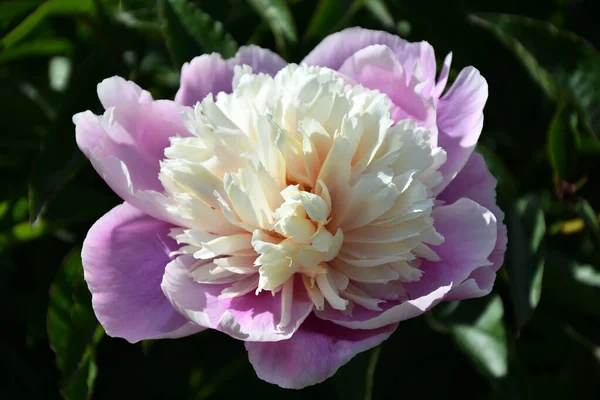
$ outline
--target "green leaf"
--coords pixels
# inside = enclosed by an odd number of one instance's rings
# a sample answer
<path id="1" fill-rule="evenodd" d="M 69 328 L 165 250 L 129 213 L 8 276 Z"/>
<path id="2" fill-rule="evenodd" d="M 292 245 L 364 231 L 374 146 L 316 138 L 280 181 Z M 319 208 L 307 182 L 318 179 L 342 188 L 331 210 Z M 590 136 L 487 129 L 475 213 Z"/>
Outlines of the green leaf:
<path id="1" fill-rule="evenodd" d="M 297 39 L 296 27 L 290 10 L 285 0 L 247 0 L 250 4 L 266 23 L 269 25 L 277 43 L 277 47 L 281 50 L 285 47 L 285 39 L 291 42 L 295 42 Z"/>
<path id="2" fill-rule="evenodd" d="M 233 57 L 237 51 L 238 45 L 228 32 L 225 31 L 223 25 L 218 21 L 214 21 L 209 15 L 205 13 L 194 4 L 187 0 L 169 0 L 171 7 L 190 36 L 201 46 L 205 53 L 219 52 L 225 58 Z"/>
<path id="3" fill-rule="evenodd" d="M 28 12 L 33 9 L 40 5 L 41 0 L 6 0 L 0 3 L 0 30 L 4 30 L 15 20 L 21 17 Z"/>
<path id="4" fill-rule="evenodd" d="M 46 204 L 50 199 L 79 169 L 85 162 L 85 158 L 75 144 L 75 130 L 72 121 L 72 115 L 90 109 L 97 109 L 99 104 L 96 92 L 96 85 L 105 78 L 115 75 L 122 75 L 122 65 L 101 51 L 96 51 L 79 65 L 75 65 L 57 117 L 43 142 L 41 155 L 35 162 L 29 181 L 29 205 L 30 219 L 32 223 L 40 217 Z"/>
<path id="5" fill-rule="evenodd" d="M 157 40 L 162 39 L 163 35 L 163 31 L 157 18 L 156 11 L 155 9 L 141 9 L 141 10 L 117 12 L 114 16 L 117 21 L 127 27 L 138 31 L 150 38 Z"/>
<path id="6" fill-rule="evenodd" d="M 48 0 L 42 4 L 22 22 L 0 40 L 0 47 L 9 48 L 23 38 L 37 26 L 41 22 L 47 17 L 51 15 L 60 15 L 89 14 L 93 12 L 95 8 L 93 0 Z"/>
<path id="7" fill-rule="evenodd" d="M 581 38 L 567 31 L 561 30 L 546 22 L 519 16 L 500 14 L 486 14 L 470 15 L 470 20 L 475 24 L 491 32 L 516 54 L 523 63 L 531 75 L 551 97 L 558 100 L 563 92 L 581 110 L 585 122 L 595 134 L 596 138 L 600 137 L 600 54 L 592 45 Z"/>
<path id="8" fill-rule="evenodd" d="M 338 21 L 342 19 L 345 14 L 352 6 L 349 7 L 347 1 L 330 0 L 320 0 L 314 13 L 311 18 L 310 23 L 305 33 L 306 37 L 313 38 L 322 38 L 331 32 L 333 28 L 332 21 Z"/>
<path id="9" fill-rule="evenodd" d="M 597 214 L 587 200 L 583 199 L 579 199 L 576 205 L 576 210 L 585 223 L 585 224 L 592 233 L 596 239 L 596 240 L 600 240 L 600 225 Z"/>
<path id="10" fill-rule="evenodd" d="M 600 318 L 600 283 L 600 271 L 590 265 L 580 263 L 563 253 L 553 249 L 548 249 L 547 266 L 544 276 L 544 286 L 545 296 L 552 305 L 554 310 L 560 310 L 570 315 L 576 313 L 597 320 Z"/>
<path id="11" fill-rule="evenodd" d="M 81 262 L 80 249 L 76 248 L 65 259 L 58 274 L 50 288 L 50 298 L 48 312 L 48 335 L 50 344 L 56 355 L 56 363 L 62 373 L 61 391 L 67 399 L 85 399 L 91 397 L 96 374 L 95 349 L 104 334 L 103 330 L 98 324 L 91 306 L 91 296 L 83 278 L 83 268 Z"/>
<path id="12" fill-rule="evenodd" d="M 371 13 L 385 28 L 389 29 L 393 28 L 395 23 L 394 19 L 387 6 L 384 0 L 363 0 L 366 7 Z"/>
<path id="13" fill-rule="evenodd" d="M 472 324 L 457 324 L 452 326 L 452 335 L 459 349 L 473 362 L 480 373 L 489 379 L 494 380 L 502 378 L 506 376 L 508 372 L 508 352 L 506 342 L 506 334 L 502 320 L 503 310 L 502 303 L 499 297 L 494 297 L 489 303 L 486 308 L 476 321 Z"/>
<path id="14" fill-rule="evenodd" d="M 20 82 L 8 78 L 0 80 L 0 92 L 5 93 L 10 93 L 10 96 L 4 96 L 0 97 L 0 110 L 2 110 L 2 120 L 5 125 L 11 127 L 0 134 L 0 160 L 13 156 L 17 156 L 19 166 L 26 165 L 25 161 L 32 158 L 32 154 L 38 150 L 40 141 L 39 134 L 49 123 L 48 116 L 41 104 L 37 103 L 26 89 L 29 89 Z M 10 189 L 7 187 L 0 191 L 1 196 L 6 196 L 4 189 Z M 12 170 L 13 174 L 19 172 L 18 170 Z M 8 176 L 2 178 L 8 178 Z"/>
<path id="15" fill-rule="evenodd" d="M 549 127 L 548 142 L 548 151 L 555 178 L 555 183 L 558 184 L 563 181 L 570 182 L 576 180 L 577 164 L 577 139 L 571 127 L 573 118 L 578 118 L 562 99 L 559 103 L 553 119 Z"/>
<path id="16" fill-rule="evenodd" d="M 43 222 L 43 221 L 32 226 L 29 222 L 25 221 L 26 222 L 18 222 L 11 228 L 4 231 L 0 232 L 0 254 L 13 246 L 17 244 L 34 240 L 48 232 L 47 226 Z"/>
<path id="17" fill-rule="evenodd" d="M 375 372 L 381 351 L 381 345 L 369 351 L 361 353 L 355 357 L 347 364 L 340 368 L 333 377 L 332 381 L 339 395 L 339 398 L 353 400 L 370 400 L 372 396 L 375 376 Z"/>
<path id="18" fill-rule="evenodd" d="M 544 217 L 541 207 L 537 198 L 533 196 L 528 196 L 518 200 L 507 215 L 508 243 L 506 270 L 508 275 L 517 329 L 521 330 L 526 323 L 530 320 L 539 302 L 541 294 L 545 254 L 545 233 L 546 229 Z"/>
<path id="19" fill-rule="evenodd" d="M 174 65 L 179 69 L 186 62 L 199 55 L 202 54 L 202 50 L 197 42 L 191 37 L 182 24 L 177 14 L 173 8 L 171 0 L 159 0 L 159 12 L 162 22 L 163 33 L 169 53 Z"/>
<path id="20" fill-rule="evenodd" d="M 591 265 L 576 265 L 573 269 L 573 275 L 575 280 L 588 286 L 593 287 L 600 289 L 600 272 Z"/>
<path id="21" fill-rule="evenodd" d="M 337 31 L 347 26 L 350 22 L 355 14 L 365 5 L 363 0 L 320 0 L 310 22 L 309 26 L 306 31 L 305 37 L 313 39 L 320 39 L 335 31 Z"/>
<path id="22" fill-rule="evenodd" d="M 37 39 L 25 42 L 11 47 L 0 52 L 0 62 L 10 61 L 24 58 L 37 57 L 42 57 L 66 54 L 72 50 L 72 44 L 67 40 L 59 38 L 49 38 L 47 39 Z"/>
<path id="23" fill-rule="evenodd" d="M 305 38 L 320 39 L 333 32 L 338 31 L 350 25 L 355 15 L 365 8 L 387 29 L 392 29 L 395 23 L 394 19 L 384 1 L 385 0 L 320 0 L 314 13 L 311 18 L 309 26 L 306 31 Z"/>
<path id="24" fill-rule="evenodd" d="M 497 398 L 514 400 L 525 398 L 523 394 L 524 390 L 520 381 L 520 376 L 513 370 L 515 365 L 510 353 L 509 340 L 503 320 L 504 310 L 500 296 L 495 296 L 485 299 L 470 300 L 466 303 L 478 303 L 476 308 L 480 310 L 475 316 L 474 321 L 472 313 L 475 309 L 469 304 L 460 315 L 445 317 L 451 320 L 457 317 L 463 321 L 450 325 L 450 332 L 456 345 L 460 350 L 470 361 L 481 375 L 487 379 L 494 390 Z"/>

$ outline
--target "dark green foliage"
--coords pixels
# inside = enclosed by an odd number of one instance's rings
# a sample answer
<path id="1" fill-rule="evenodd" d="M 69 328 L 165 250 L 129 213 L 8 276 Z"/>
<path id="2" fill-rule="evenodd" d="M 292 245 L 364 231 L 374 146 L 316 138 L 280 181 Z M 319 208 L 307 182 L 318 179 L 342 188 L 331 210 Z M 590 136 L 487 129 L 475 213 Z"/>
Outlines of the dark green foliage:
<path id="1" fill-rule="evenodd" d="M 600 150 L 600 34 L 596 24 L 600 9 L 598 1 L 496 0 L 420 1 L 399 0 L 9 0 L 0 2 L 0 177 L 0 302 L 5 306 L 0 316 L 0 399 L 132 399 L 325 398 L 330 399 L 443 398 L 480 399 L 530 399 L 597 398 L 600 388 Z M 230 58 L 241 45 L 255 44 L 275 50 L 290 62 L 299 62 L 326 35 L 353 25 L 391 31 L 412 41 L 427 40 L 435 47 L 439 65 L 448 51 L 455 53 L 451 81 L 463 66 L 474 64 L 488 81 L 490 93 L 482 136 L 477 148 L 498 180 L 498 202 L 506 214 L 510 246 L 492 294 L 482 299 L 442 304 L 422 317 L 401 323 L 396 333 L 378 349 L 361 354 L 326 382 L 300 391 L 286 391 L 256 379 L 242 343 L 217 332 L 208 331 L 183 339 L 132 344 L 106 336 L 93 314 L 79 254 L 84 236 L 93 222 L 119 202 L 76 147 L 72 114 L 87 110 L 101 112 L 95 86 L 103 79 L 117 74 L 137 82 L 158 98 L 172 98 L 178 87 L 180 66 L 198 54 L 216 52 Z"/>

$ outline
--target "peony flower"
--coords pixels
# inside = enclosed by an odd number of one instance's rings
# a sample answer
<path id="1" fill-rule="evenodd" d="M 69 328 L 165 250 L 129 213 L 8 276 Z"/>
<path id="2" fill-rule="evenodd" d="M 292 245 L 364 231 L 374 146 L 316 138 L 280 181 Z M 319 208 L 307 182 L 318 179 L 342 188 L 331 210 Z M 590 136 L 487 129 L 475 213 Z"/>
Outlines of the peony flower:
<path id="1" fill-rule="evenodd" d="M 495 182 L 480 155 L 473 152 L 482 128 L 488 86 L 475 67 L 464 68 L 444 96 L 452 56 L 447 56 L 437 80 L 434 50 L 427 42 L 409 43 L 391 34 L 354 28 L 329 36 L 298 65 L 289 65 L 273 52 L 256 47 L 242 47 L 234 59 L 224 60 L 217 54 L 203 55 L 184 65 L 176 101 L 154 100 L 147 91 L 117 76 L 98 84 L 98 95 L 106 111 L 100 117 L 88 111 L 75 115 L 77 143 L 107 184 L 125 201 L 95 223 L 85 239 L 82 255 L 85 277 L 92 294 L 95 313 L 108 334 L 135 342 L 146 339 L 182 337 L 212 328 L 244 341 L 257 376 L 286 388 L 300 388 L 323 381 L 356 354 L 376 346 L 389 337 L 403 320 L 418 316 L 442 301 L 484 296 L 490 293 L 507 244 L 502 212 L 495 203 Z"/>

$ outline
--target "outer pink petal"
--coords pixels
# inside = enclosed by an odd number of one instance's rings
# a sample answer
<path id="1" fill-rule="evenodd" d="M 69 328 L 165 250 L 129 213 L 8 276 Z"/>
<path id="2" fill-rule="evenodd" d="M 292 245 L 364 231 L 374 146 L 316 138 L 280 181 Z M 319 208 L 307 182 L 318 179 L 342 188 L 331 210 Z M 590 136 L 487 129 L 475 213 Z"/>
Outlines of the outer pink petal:
<path id="1" fill-rule="evenodd" d="M 488 86 L 486 81 L 481 75 L 478 70 L 472 67 L 467 67 L 462 70 L 451 88 L 438 102 L 437 117 L 439 136 L 438 143 L 447 153 L 447 161 L 440 168 L 444 178 L 443 182 L 436 188 L 437 193 L 441 192 L 460 171 L 468 160 L 479 138 L 483 124 L 483 110 L 488 97 Z"/>
<path id="2" fill-rule="evenodd" d="M 316 65 L 338 70 L 348 58 L 358 51 L 366 47 L 379 44 L 389 47 L 396 55 L 406 70 L 412 73 L 418 61 L 421 79 L 427 82 L 424 88 L 424 93 L 430 93 L 435 83 L 436 69 L 436 63 L 434 51 L 431 45 L 426 42 L 411 43 L 404 40 L 395 35 L 382 31 L 377 31 L 354 27 L 333 34 L 325 38 L 302 62 L 308 65 Z"/>
<path id="3" fill-rule="evenodd" d="M 256 46 L 240 47 L 240 49 L 234 58 L 223 60 L 218 53 L 206 54 L 195 58 L 190 62 L 184 64 L 182 68 L 180 88 L 175 97 L 175 101 L 186 106 L 192 106 L 211 93 L 216 94 L 223 91 L 229 93 L 232 89 L 234 65 L 249 65 L 255 73 L 263 73 L 274 75 L 287 64 L 281 57 L 270 51 Z"/>
<path id="4" fill-rule="evenodd" d="M 304 322 L 300 328 L 290 339 L 273 343 L 257 342 L 245 342 L 249 357 L 259 378 L 270 383 L 276 384 L 284 388 L 299 389 L 321 382 L 332 376 L 340 367 L 349 361 L 357 354 L 377 346 L 391 335 L 397 327 L 397 323 L 377 329 L 365 331 L 345 328 L 311 316 Z"/>
<path id="5" fill-rule="evenodd" d="M 169 252 L 177 248 L 176 243 L 167 236 L 171 225 L 148 216 L 125 202 L 110 211 L 96 222 L 89 231 L 83 245 L 82 256 L 85 279 L 92 294 L 92 304 L 98 319 L 110 336 L 121 337 L 131 342 L 136 342 L 144 339 L 187 336 L 205 329 L 191 323 L 174 309 L 159 287 L 166 265 L 170 261 Z"/>
<path id="6" fill-rule="evenodd" d="M 438 80 L 432 93 L 433 97 L 437 100 L 441 95 L 446 87 L 449 76 L 452 59 L 452 54 L 450 51 L 445 58 L 439 75 Z"/>
<path id="7" fill-rule="evenodd" d="M 389 301 L 379 305 L 382 311 L 374 311 L 366 309 L 361 306 L 355 305 L 350 316 L 339 311 L 326 306 L 324 311 L 315 311 L 316 316 L 324 320 L 332 321 L 336 324 L 353 329 L 366 330 L 376 329 L 391 324 L 419 316 L 433 307 L 443 300 L 453 287 L 450 281 L 445 284 L 440 286 L 436 289 L 428 293 L 421 293 L 421 290 L 414 289 L 416 294 L 412 300 L 402 301 Z"/>
<path id="8" fill-rule="evenodd" d="M 169 138 L 178 135 L 189 135 L 180 115 L 185 108 L 173 102 L 164 100 L 153 101 L 148 92 L 143 91 L 135 83 L 127 81 L 119 77 L 111 77 L 98 84 L 98 93 L 101 101 L 107 108 L 107 112 L 95 121 L 90 112 L 79 114 L 74 117 L 77 143 L 86 156 L 93 152 L 103 156 L 113 156 L 122 161 L 127 165 L 133 184 L 140 190 L 162 190 L 158 177 L 159 161 L 164 158 L 164 150 L 169 144 Z"/>
<path id="9" fill-rule="evenodd" d="M 451 292 L 449 299 L 460 299 L 484 296 L 491 292 L 496 275 L 496 271 L 502 266 L 507 244 L 507 232 L 506 227 L 502 222 L 505 215 L 496 203 L 496 194 L 495 190 L 497 181 L 487 169 L 484 158 L 480 154 L 473 152 L 467 163 L 458 175 L 438 197 L 448 204 L 452 203 L 463 197 L 471 199 L 489 210 L 495 215 L 497 222 L 497 240 L 494 249 L 488 258 L 492 265 L 475 270 L 463 284 Z"/>
<path id="10" fill-rule="evenodd" d="M 122 198 L 134 206 L 159 219 L 175 222 L 165 211 L 163 189 L 158 177 L 160 167 L 159 161 L 164 158 L 164 150 L 169 144 L 169 138 L 173 136 L 185 136 L 189 134 L 180 117 L 183 107 L 171 101 L 153 101 L 148 92 L 144 91 L 135 84 L 114 76 L 102 82 L 98 87 L 99 96 L 103 104 L 110 108 L 100 117 L 88 111 L 76 115 L 72 118 L 76 126 L 76 139 L 79 147 L 90 160 L 97 171 L 114 191 Z"/>
<path id="11" fill-rule="evenodd" d="M 97 87 L 98 96 L 104 108 L 107 109 L 119 105 L 125 105 L 133 103 L 151 103 L 153 100 L 152 96 L 148 91 L 144 90 L 134 83 L 126 80 L 119 76 L 115 76 L 104 80 Z"/>
<path id="12" fill-rule="evenodd" d="M 273 295 L 269 292 L 263 292 L 257 295 L 253 292 L 239 297 L 219 299 L 220 292 L 229 285 L 207 284 L 200 284 L 194 281 L 189 275 L 189 268 L 195 261 L 192 256 L 180 256 L 168 265 L 162 282 L 162 287 L 165 294 L 179 311 L 197 324 L 222 331 L 237 339 L 249 341 L 266 341 L 270 342 L 288 339 L 296 331 L 312 310 L 313 304 L 309 299 L 302 284 L 297 279 L 295 290 L 290 323 L 282 328 L 278 328 L 281 316 L 281 292 Z"/>
<path id="13" fill-rule="evenodd" d="M 420 92 L 423 88 L 414 88 L 420 81 L 412 79 L 391 49 L 384 45 L 372 45 L 359 50 L 347 58 L 338 71 L 368 88 L 377 90 L 388 95 L 395 106 L 392 117 L 397 121 L 403 119 L 410 118 L 419 122 L 424 126 L 431 128 L 436 128 L 436 114 L 434 102 L 423 97 Z"/>
<path id="14" fill-rule="evenodd" d="M 350 316 L 330 308 L 316 313 L 319 317 L 353 329 L 373 329 L 420 315 L 437 304 L 448 295 L 451 290 L 461 285 L 476 269 L 492 264 L 487 260 L 496 244 L 496 219 L 490 211 L 469 199 L 461 199 L 453 204 L 439 207 L 432 212 L 436 229 L 446 239 L 442 245 L 432 247 L 440 257 L 442 261 L 434 262 L 424 260 L 419 268 L 424 272 L 419 282 L 404 284 L 410 300 L 402 302 L 389 301 L 380 305 L 383 311 L 372 311 L 356 305 Z"/>
<path id="15" fill-rule="evenodd" d="M 411 295 L 425 293 L 449 282 L 455 287 L 459 286 L 478 268 L 491 265 L 489 258 L 496 245 L 497 239 L 497 219 L 491 211 L 470 199 L 462 198 L 451 204 L 438 207 L 432 212 L 436 229 L 444 238 L 444 242 L 441 246 L 432 247 L 441 258 L 440 262 L 423 261 L 420 268 L 424 273 L 420 281 L 406 284 L 407 290 Z"/>

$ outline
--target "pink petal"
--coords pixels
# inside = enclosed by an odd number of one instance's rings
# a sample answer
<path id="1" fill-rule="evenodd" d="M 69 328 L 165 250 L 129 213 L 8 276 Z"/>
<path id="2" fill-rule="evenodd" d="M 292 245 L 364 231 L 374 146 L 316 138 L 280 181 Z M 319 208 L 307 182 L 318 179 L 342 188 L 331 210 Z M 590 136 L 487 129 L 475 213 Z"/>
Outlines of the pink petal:
<path id="1" fill-rule="evenodd" d="M 152 96 L 148 91 L 144 90 L 134 83 L 127 81 L 121 77 L 115 75 L 114 77 L 103 80 L 97 87 L 98 96 L 104 108 L 107 109 L 119 105 L 126 105 L 132 103 L 151 103 L 153 100 Z"/>
<path id="2" fill-rule="evenodd" d="M 159 287 L 166 265 L 170 262 L 169 253 L 177 248 L 177 244 L 167 235 L 171 226 L 146 215 L 127 203 L 123 203 L 107 213 L 94 224 L 88 233 L 83 245 L 82 256 L 85 279 L 92 294 L 92 305 L 99 321 L 110 336 L 121 337 L 131 342 L 154 338 L 187 336 L 205 329 L 191 323 L 174 309 Z"/>
<path id="3" fill-rule="evenodd" d="M 192 106 L 203 99 L 208 93 L 231 92 L 232 88 L 233 69 L 229 62 L 222 59 L 219 54 L 214 53 L 209 55 L 205 54 L 195 58 L 182 66 L 180 88 L 175 97 L 175 101 L 186 106 Z"/>
<path id="4" fill-rule="evenodd" d="M 424 273 L 420 281 L 406 284 L 407 290 L 411 297 L 434 290 L 441 285 L 451 284 L 455 287 L 461 284 L 477 269 L 483 266 L 490 266 L 489 257 L 495 247 L 497 239 L 497 222 L 493 213 L 484 207 L 470 199 L 462 198 L 451 204 L 438 207 L 432 211 L 435 228 L 444 238 L 444 243 L 438 246 L 431 246 L 441 259 L 439 262 L 423 261 L 420 268 Z"/>
<path id="5" fill-rule="evenodd" d="M 163 279 L 162 286 L 164 293 L 178 310 L 192 321 L 200 325 L 222 331 L 235 338 L 248 341 L 277 341 L 289 338 L 312 311 L 313 304 L 309 299 L 300 280 L 296 278 L 293 302 L 289 324 L 281 328 L 277 326 L 281 319 L 281 292 L 274 295 L 265 291 L 257 295 L 253 292 L 238 297 L 218 299 L 221 292 L 231 284 L 201 284 L 194 281 L 189 275 L 189 268 L 196 260 L 191 256 L 180 256 L 168 265 Z"/>
<path id="6" fill-rule="evenodd" d="M 452 288 L 452 284 L 447 282 L 444 286 L 440 284 L 441 286 L 431 292 L 421 294 L 420 291 L 414 290 L 420 293 L 411 300 L 403 301 L 390 301 L 378 304 L 382 311 L 375 311 L 369 310 L 359 305 L 355 305 L 351 314 L 345 314 L 342 312 L 326 306 L 324 311 L 315 311 L 316 316 L 324 320 L 332 321 L 336 324 L 353 329 L 366 330 L 376 329 L 391 324 L 419 316 L 441 302 L 445 296 L 449 293 Z"/>
<path id="7" fill-rule="evenodd" d="M 359 50 L 348 58 L 339 69 L 339 72 L 353 79 L 364 86 L 387 94 L 398 109 L 393 110 L 393 120 L 410 118 L 419 122 L 426 127 L 435 127 L 436 114 L 433 102 L 429 102 L 421 95 L 414 90 L 416 82 L 410 83 L 410 73 L 406 71 L 390 47 L 382 45 L 372 45 Z"/>
<path id="8" fill-rule="evenodd" d="M 251 67 L 254 73 L 264 73 L 273 76 L 280 70 L 286 66 L 288 63 L 277 54 L 267 49 L 264 49 L 254 45 L 250 46 L 244 46 L 239 49 L 235 57 L 229 61 L 235 65 L 247 65 Z"/>
<path id="9" fill-rule="evenodd" d="M 438 144 L 447 152 L 447 161 L 440 168 L 444 178 L 443 182 L 436 188 L 437 193 L 441 192 L 460 171 L 468 160 L 477 142 L 483 126 L 483 111 L 488 95 L 488 86 L 486 81 L 480 74 L 478 70 L 472 67 L 467 67 L 462 70 L 451 88 L 438 102 L 437 121 L 439 132 Z"/>
<path id="10" fill-rule="evenodd" d="M 358 330 L 348 329 L 311 316 L 306 319 L 298 331 L 289 339 L 273 343 L 247 341 L 245 345 L 251 362 L 259 378 L 270 383 L 276 384 L 284 388 L 299 389 L 322 382 L 333 375 L 340 367 L 352 359 L 356 354 L 373 348 L 388 338 L 397 329 L 397 323 L 373 330 Z"/>
<path id="11" fill-rule="evenodd" d="M 252 68 L 254 73 L 263 73 L 274 75 L 287 64 L 282 58 L 269 50 L 255 46 L 241 47 L 235 57 L 224 61 L 218 53 L 205 54 L 195 58 L 182 66 L 180 89 L 176 94 L 175 101 L 186 106 L 192 106 L 206 97 L 209 93 L 216 94 L 223 91 L 230 94 L 232 87 L 234 65 L 248 65 Z"/>
<path id="12" fill-rule="evenodd" d="M 500 268 L 503 263 L 507 244 L 507 232 L 506 227 L 502 222 L 505 215 L 496 203 L 496 180 L 488 170 L 484 159 L 480 154 L 473 152 L 466 164 L 458 175 L 438 197 L 448 204 L 452 203 L 463 197 L 471 199 L 489 210 L 495 215 L 497 222 L 497 239 L 494 249 L 488 258 L 492 265 L 476 269 L 460 287 L 453 290 L 449 297 L 453 299 L 460 299 L 484 296 L 490 293 L 496 276 L 495 272 Z"/>
<path id="13" fill-rule="evenodd" d="M 450 205 L 437 207 L 432 213 L 436 230 L 446 239 L 442 245 L 430 247 L 440 256 L 441 261 L 435 262 L 423 260 L 420 267 L 424 274 L 419 281 L 403 284 L 411 301 L 389 301 L 379 305 L 383 311 L 372 311 L 356 305 L 350 316 L 330 308 L 315 313 L 319 317 L 353 329 L 373 329 L 420 315 L 437 304 L 448 295 L 450 291 L 463 283 L 476 269 L 492 264 L 487 260 L 496 244 L 496 219 L 492 213 L 472 200 L 463 198 Z"/>
<path id="14" fill-rule="evenodd" d="M 378 44 L 387 46 L 394 52 L 405 69 L 412 73 L 418 61 L 421 78 L 426 82 L 424 93 L 430 93 L 435 83 L 436 69 L 436 62 L 433 47 L 426 42 L 410 43 L 390 33 L 365 29 L 357 27 L 353 27 L 333 34 L 325 38 L 302 62 L 308 65 L 315 65 L 338 70 L 348 58 L 358 51 L 369 46 Z"/>
<path id="15" fill-rule="evenodd" d="M 438 78 L 436 85 L 432 94 L 435 99 L 438 99 L 441 95 L 446 87 L 449 76 L 452 59 L 452 51 L 445 57 L 443 64 L 442 69 Z"/>
<path id="16" fill-rule="evenodd" d="M 114 191 L 127 202 L 157 218 L 174 222 L 160 203 L 165 199 L 160 198 L 163 189 L 158 177 L 160 160 L 164 158 L 164 150 L 169 144 L 169 138 L 176 135 L 183 136 L 189 135 L 180 117 L 183 107 L 171 101 L 153 101 L 148 92 L 143 91 L 135 83 L 126 81 L 118 77 L 113 77 L 102 82 L 98 87 L 99 96 L 104 105 L 111 107 L 100 117 L 88 111 L 76 115 L 72 118 L 76 126 L 76 139 L 79 147 L 90 160 L 97 171 Z M 122 97 L 117 95 L 123 93 Z"/>

